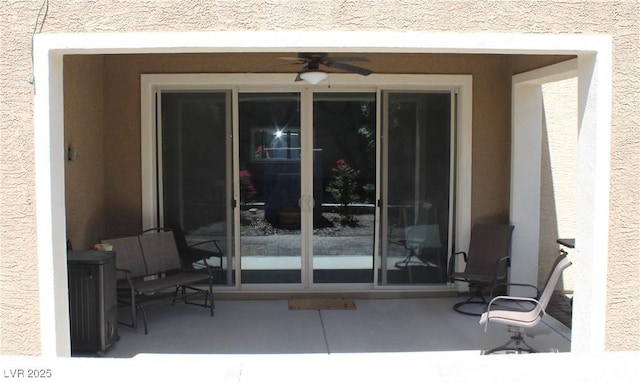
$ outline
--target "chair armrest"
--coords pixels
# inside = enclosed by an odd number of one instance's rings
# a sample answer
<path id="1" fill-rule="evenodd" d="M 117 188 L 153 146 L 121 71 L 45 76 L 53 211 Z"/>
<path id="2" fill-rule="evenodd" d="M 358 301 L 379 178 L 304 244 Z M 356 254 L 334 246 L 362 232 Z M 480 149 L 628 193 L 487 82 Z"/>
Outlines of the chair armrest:
<path id="1" fill-rule="evenodd" d="M 388 243 L 394 245 L 402 247 L 406 249 L 407 249 L 406 242 L 407 241 L 403 239 L 401 240 L 389 240 Z"/>
<path id="2" fill-rule="evenodd" d="M 491 283 L 495 286 L 498 282 L 499 279 L 506 279 L 507 275 L 507 270 L 509 266 L 510 256 L 505 256 L 496 261 L 496 264 L 494 269 L 493 278 L 493 283 Z M 499 275 L 501 268 L 505 269 L 504 270 L 504 274 Z M 504 264 L 504 266 L 500 265 Z"/>
<path id="3" fill-rule="evenodd" d="M 216 265 L 208 265 L 211 267 L 218 268 L 222 268 L 222 258 L 224 257 L 224 253 L 218 244 L 219 239 L 214 239 L 196 243 L 192 245 L 187 245 L 187 254 L 181 254 L 181 258 L 184 260 L 185 264 L 194 264 L 199 263 L 212 257 L 216 257 L 219 261 L 219 267 Z M 196 247 L 207 243 L 213 243 L 216 249 L 210 249 Z"/>
<path id="4" fill-rule="evenodd" d="M 220 255 L 220 257 L 223 253 L 219 245 L 219 240 L 217 239 L 212 239 L 210 240 L 202 241 L 189 245 L 188 244 L 188 248 L 196 248 L 201 245 L 209 243 L 213 243 L 217 250 Z"/>
<path id="5" fill-rule="evenodd" d="M 142 231 L 142 234 L 150 232 L 158 232 L 173 231 L 169 228 L 159 227 L 154 227 Z"/>
<path id="6" fill-rule="evenodd" d="M 457 252 L 453 254 L 449 257 L 449 262 L 447 268 L 447 275 L 450 282 L 453 282 L 452 276 L 454 272 L 455 274 L 456 268 L 456 259 L 458 255 L 462 254 L 463 256 L 464 262 L 467 263 L 468 261 L 468 256 L 466 252 L 462 251 L 461 252 Z"/>
<path id="7" fill-rule="evenodd" d="M 132 290 L 133 292 L 134 288 L 133 282 L 130 277 L 131 271 L 127 269 L 117 268 L 116 267 L 116 272 L 121 272 L 125 274 L 125 278 L 127 281 L 131 290 Z"/>
<path id="8" fill-rule="evenodd" d="M 487 331 L 488 324 L 490 320 L 490 315 L 491 307 L 498 302 L 502 301 L 517 302 L 526 302 L 533 303 L 534 307 L 540 307 L 543 315 L 546 315 L 545 309 L 537 299 L 525 297 L 501 296 L 497 296 L 491 299 L 487 305 L 486 318 L 485 326 L 484 331 Z"/>
<path id="9" fill-rule="evenodd" d="M 196 263 L 201 262 L 201 268 L 196 268 L 189 270 L 184 270 L 187 272 L 193 272 L 197 273 L 202 272 L 204 271 L 210 278 L 214 278 L 215 277 L 214 272 L 214 267 L 213 267 L 208 263 L 206 259 L 202 258 L 204 259 L 199 259 L 199 260 L 192 263 Z"/>
<path id="10" fill-rule="evenodd" d="M 528 287 L 533 289 L 537 292 L 536 293 L 535 295 L 536 299 L 540 297 L 540 291 L 536 286 L 528 284 L 503 282 L 505 283 L 498 283 L 493 286 L 490 293 L 490 297 L 495 297 L 494 293 L 497 288 L 501 286 L 513 286 Z"/>
<path id="11" fill-rule="evenodd" d="M 454 258 L 454 263 L 455 261 L 455 256 L 462 254 L 463 256 L 464 262 L 467 263 L 468 261 L 468 256 L 467 252 L 461 251 L 453 254 Z"/>
<path id="12" fill-rule="evenodd" d="M 130 280 L 130 278 L 131 270 L 126 269 L 116 268 L 116 276 L 118 272 L 124 273 L 125 278 L 128 280 Z M 118 279 L 122 279 L 120 278 L 115 278 Z"/>
<path id="13" fill-rule="evenodd" d="M 542 308 L 541 304 L 537 299 L 533 298 L 526 297 L 504 296 L 497 296 L 492 299 L 489 302 L 487 306 L 487 310 L 489 311 L 491 307 L 491 306 L 497 302 L 503 301 L 522 302 L 524 301 L 533 303 L 537 306 L 541 306 L 541 307 L 544 311 L 544 308 Z"/>
<path id="14" fill-rule="evenodd" d="M 202 263 L 202 266 L 206 269 L 208 270 L 212 268 L 211 267 L 207 261 L 207 259 L 205 258 L 201 258 L 196 260 L 192 263 Z"/>

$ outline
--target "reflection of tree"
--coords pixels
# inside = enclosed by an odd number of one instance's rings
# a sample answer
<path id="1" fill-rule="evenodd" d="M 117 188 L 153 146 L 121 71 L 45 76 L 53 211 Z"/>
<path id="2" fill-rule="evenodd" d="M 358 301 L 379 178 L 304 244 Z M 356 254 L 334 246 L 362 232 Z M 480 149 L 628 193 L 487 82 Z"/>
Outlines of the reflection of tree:
<path id="1" fill-rule="evenodd" d="M 375 198 L 375 189 L 364 185 L 375 183 L 376 175 L 376 109 L 375 94 L 350 94 L 344 94 L 327 96 L 314 101 L 314 146 L 323 150 L 323 172 L 325 176 L 324 193 L 326 200 L 336 200 L 326 187 L 333 179 L 333 169 L 336 165 L 336 159 L 341 158 L 353 168 L 358 170 L 356 179 L 357 185 L 354 194 L 359 195 L 351 202 L 362 201 L 372 202 Z"/>
<path id="2" fill-rule="evenodd" d="M 251 173 L 247 170 L 240 170 L 239 175 L 240 180 L 241 202 L 244 203 L 252 202 L 257 192 L 253 183 L 251 179 Z"/>
<path id="3" fill-rule="evenodd" d="M 357 221 L 349 209 L 349 205 L 353 202 L 358 200 L 360 196 L 356 193 L 357 185 L 357 178 L 360 172 L 354 169 L 343 159 L 337 159 L 336 166 L 332 170 L 333 176 L 332 180 L 326 189 L 340 206 L 341 223 L 352 225 L 356 223 Z"/>
<path id="4" fill-rule="evenodd" d="M 357 119 L 356 122 L 358 139 L 357 152 L 359 157 L 357 167 L 362 170 L 361 175 L 361 180 L 365 184 L 375 179 L 376 143 L 375 103 L 368 101 L 363 101 L 358 103 Z"/>
<path id="5" fill-rule="evenodd" d="M 360 111 L 362 114 L 363 121 L 357 131 L 365 140 L 367 150 L 374 150 L 376 142 L 376 132 L 375 125 L 371 123 L 372 111 L 372 106 L 370 102 L 361 102 L 360 105 Z"/>

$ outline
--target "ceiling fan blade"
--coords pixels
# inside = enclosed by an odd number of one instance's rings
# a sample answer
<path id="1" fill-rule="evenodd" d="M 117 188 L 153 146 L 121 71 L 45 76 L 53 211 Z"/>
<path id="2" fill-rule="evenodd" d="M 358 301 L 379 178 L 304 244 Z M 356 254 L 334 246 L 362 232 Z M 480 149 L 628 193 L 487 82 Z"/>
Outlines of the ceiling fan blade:
<path id="1" fill-rule="evenodd" d="M 332 62 L 330 63 L 337 62 L 343 62 L 347 61 L 360 62 L 369 62 L 371 61 L 367 58 L 359 56 L 349 56 L 351 57 L 343 56 L 336 56 L 334 57 L 328 57 L 324 60 L 327 62 Z"/>
<path id="2" fill-rule="evenodd" d="M 294 61 L 298 63 L 305 63 L 309 61 L 310 60 L 306 58 L 296 57 L 278 57 L 278 59 L 283 60 L 290 61 Z"/>
<path id="3" fill-rule="evenodd" d="M 366 76 L 372 73 L 372 71 L 368 69 L 353 65 L 344 63 L 340 63 L 334 62 L 336 63 L 327 63 L 326 65 L 330 67 L 341 69 L 349 72 L 353 72 L 361 75 Z"/>
<path id="4" fill-rule="evenodd" d="M 300 52 L 302 53 L 298 53 L 298 57 L 302 59 L 309 60 L 318 60 L 325 59 L 328 55 L 327 53 L 313 52 Z"/>
<path id="5" fill-rule="evenodd" d="M 348 72 L 355 73 L 366 76 L 374 72 L 368 69 L 347 63 L 348 62 L 370 62 L 369 58 L 358 56 L 343 56 L 329 57 L 327 53 L 299 53 L 297 57 L 279 57 L 279 59 L 291 62 L 292 64 L 299 65 L 304 65 L 298 73 L 294 81 L 302 81 L 301 74 L 308 71 L 313 71 L 320 70 L 318 66 L 322 65 L 338 69 Z"/>

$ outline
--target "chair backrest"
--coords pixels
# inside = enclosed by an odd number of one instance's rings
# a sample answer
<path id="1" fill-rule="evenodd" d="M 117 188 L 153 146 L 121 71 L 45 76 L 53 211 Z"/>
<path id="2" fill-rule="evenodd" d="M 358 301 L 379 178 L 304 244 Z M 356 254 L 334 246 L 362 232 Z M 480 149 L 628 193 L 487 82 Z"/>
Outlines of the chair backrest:
<path id="1" fill-rule="evenodd" d="M 413 209 L 414 212 L 412 221 L 410 222 L 414 225 L 421 225 L 432 224 L 437 222 L 437 218 L 436 205 L 428 201 L 422 201 L 415 205 Z"/>
<path id="2" fill-rule="evenodd" d="M 101 242 L 105 244 L 109 244 L 113 246 L 113 250 L 116 254 L 116 268 L 121 269 L 130 270 L 129 276 L 133 278 L 147 275 L 146 265 L 140 246 L 138 236 L 133 236 L 131 237 L 127 237 L 101 240 Z M 118 272 L 117 277 L 119 279 L 124 278 L 124 274 L 122 272 Z"/>
<path id="3" fill-rule="evenodd" d="M 510 225 L 484 224 L 479 223 L 473 225 L 471 236 L 465 273 L 490 276 L 497 272 L 496 281 L 506 281 L 508 262 L 502 262 L 498 270 L 496 270 L 500 259 L 510 256 L 512 234 L 514 227 Z"/>
<path id="4" fill-rule="evenodd" d="M 144 255 L 148 274 L 156 274 L 162 272 L 181 269 L 180 255 L 176 246 L 174 237 L 172 231 L 166 231 L 162 232 L 152 232 L 143 234 L 139 236 L 140 246 Z"/>
<path id="5" fill-rule="evenodd" d="M 171 224 L 166 227 L 171 228 L 165 230 L 170 230 L 173 234 L 176 246 L 180 255 L 185 256 L 189 255 L 190 249 L 187 241 L 183 231 L 181 225 L 177 224 Z"/>
<path id="6" fill-rule="evenodd" d="M 569 267 L 572 263 L 568 258 L 566 253 L 562 253 L 556 260 L 549 276 L 548 277 L 543 290 L 538 300 L 543 309 L 545 310 L 551 298 L 555 288 L 564 270 Z"/>
<path id="7" fill-rule="evenodd" d="M 428 248 L 439 248 L 442 246 L 440 238 L 439 225 L 435 224 L 430 225 L 422 225 L 410 226 L 405 229 L 405 238 L 407 246 L 411 247 Z"/>

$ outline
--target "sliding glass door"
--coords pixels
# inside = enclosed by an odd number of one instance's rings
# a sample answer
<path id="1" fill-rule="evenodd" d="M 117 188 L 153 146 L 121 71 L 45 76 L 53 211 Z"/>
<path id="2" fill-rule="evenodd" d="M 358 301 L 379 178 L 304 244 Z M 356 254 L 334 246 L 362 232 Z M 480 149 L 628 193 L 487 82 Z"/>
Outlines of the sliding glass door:
<path id="1" fill-rule="evenodd" d="M 216 280 L 216 284 L 233 284 L 233 250 L 231 196 L 231 149 L 229 137 L 231 131 L 230 92 L 163 92 L 158 99 L 161 109 L 158 139 L 158 161 L 161 165 L 158 170 L 158 220 L 160 225 L 176 231 L 179 239 L 184 236 L 186 242 L 177 245 L 196 245 L 196 251 L 209 256 L 208 262 L 219 271 Z"/>
<path id="2" fill-rule="evenodd" d="M 375 216 L 376 93 L 314 93 L 311 104 L 303 104 L 300 93 L 239 93 L 239 169 L 242 284 L 254 284 L 373 283 L 373 267 Z M 313 115 L 312 124 L 303 124 L 301 109 Z"/>
<path id="3" fill-rule="evenodd" d="M 376 179 L 376 93 L 313 93 L 313 150 L 314 190 L 313 283 L 373 283 Z"/>
<path id="4" fill-rule="evenodd" d="M 455 94 L 451 91 L 372 91 L 296 88 L 290 91 L 245 91 L 241 89 L 214 91 L 164 91 L 159 93 L 157 224 L 182 231 L 187 242 L 213 254 L 209 261 L 219 272 L 215 283 L 236 286 L 282 285 L 287 289 L 320 287 L 335 284 L 374 288 L 387 286 L 445 284 L 452 235 L 455 128 Z"/>
<path id="5" fill-rule="evenodd" d="M 451 207 L 452 191 L 452 94 L 448 92 L 383 92 L 385 111 L 383 119 L 383 186 L 381 231 L 382 235 L 379 284 L 404 284 L 445 283 L 446 275 L 452 211 Z"/>
<path id="6" fill-rule="evenodd" d="M 240 217 L 241 280 L 243 284 L 302 284 L 302 247 L 301 224 L 302 215 L 301 202 L 302 172 L 301 143 L 301 99 L 299 93 L 240 93 L 239 98 L 239 130 L 239 163 Z"/>

